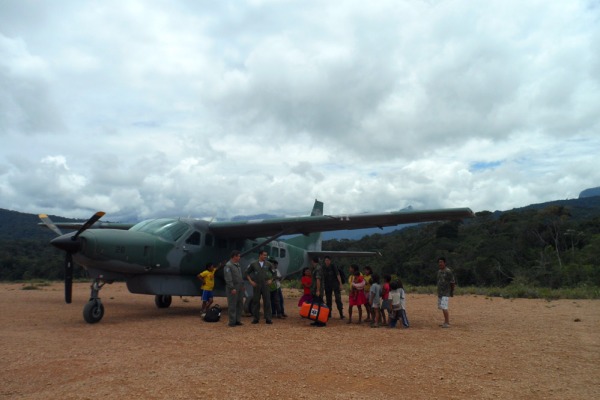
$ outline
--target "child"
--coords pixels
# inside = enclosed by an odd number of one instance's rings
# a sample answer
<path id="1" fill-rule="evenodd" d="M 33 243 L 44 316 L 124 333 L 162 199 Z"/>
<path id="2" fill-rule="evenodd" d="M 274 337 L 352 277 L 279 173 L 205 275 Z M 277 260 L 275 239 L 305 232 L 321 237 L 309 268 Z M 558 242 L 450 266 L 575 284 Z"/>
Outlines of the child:
<path id="1" fill-rule="evenodd" d="M 379 282 L 379 276 L 376 274 L 372 274 L 372 282 L 369 294 L 369 302 L 371 306 L 372 317 L 371 328 L 378 328 L 381 321 L 380 313 L 381 301 L 381 286 Z"/>
<path id="2" fill-rule="evenodd" d="M 217 269 L 213 263 L 210 262 L 206 264 L 206 269 L 197 275 L 198 279 L 202 282 L 201 290 L 202 288 L 202 299 L 201 316 L 204 316 L 210 307 L 213 302 L 214 277 L 214 276 Z"/>
<path id="3" fill-rule="evenodd" d="M 389 316 L 389 311 L 390 307 L 389 303 L 390 284 L 391 280 L 391 275 L 387 274 L 384 277 L 384 285 L 383 283 L 382 288 L 381 317 L 381 321 L 382 325 L 387 325 L 386 312 L 387 311 Z"/>
<path id="4" fill-rule="evenodd" d="M 397 281 L 400 293 L 400 318 L 402 319 L 402 323 L 404 328 L 409 328 L 409 322 L 407 318 L 406 310 L 405 291 L 403 287 L 403 283 L 399 277 Z"/>
<path id="5" fill-rule="evenodd" d="M 309 267 L 303 269 L 303 275 L 301 279 L 301 284 L 303 288 L 303 295 L 300 299 L 298 303 L 298 307 L 300 307 L 306 302 L 310 303 L 312 300 L 310 289 L 312 282 L 312 277 L 311 272 Z"/>
<path id="6" fill-rule="evenodd" d="M 392 312 L 390 316 L 390 320 L 389 325 L 391 328 L 395 328 L 398 320 L 402 318 L 402 323 L 405 329 L 409 327 L 409 323 L 406 315 L 405 306 L 405 292 L 403 288 L 402 282 L 399 278 L 398 281 L 391 282 L 390 286 L 391 290 L 390 293 Z"/>
<path id="7" fill-rule="evenodd" d="M 366 299 L 364 291 L 365 283 L 364 279 L 360 273 L 358 266 L 354 264 L 352 264 L 349 269 L 349 276 L 348 280 L 350 285 L 349 304 L 348 312 L 349 316 L 347 324 L 352 324 L 352 310 L 353 306 L 357 306 L 358 312 L 358 323 L 361 324 L 362 320 L 362 305 L 366 304 Z"/>
<path id="8" fill-rule="evenodd" d="M 283 295 L 282 293 L 281 284 L 282 276 L 278 269 L 278 261 L 272 258 L 271 263 L 273 267 L 271 271 L 273 276 L 273 283 L 275 283 L 276 288 L 274 292 L 271 287 L 271 297 L 272 313 L 274 317 L 279 318 L 287 318 L 284 309 Z"/>
<path id="9" fill-rule="evenodd" d="M 270 260 L 271 264 L 271 276 L 272 282 L 269 287 L 270 293 L 271 305 L 272 313 L 273 317 L 281 319 L 284 318 L 283 309 L 282 305 L 280 301 L 281 285 L 281 275 L 277 269 L 279 263 L 275 260 Z"/>
<path id="10" fill-rule="evenodd" d="M 365 285 L 364 290 L 367 295 L 367 297 L 370 292 L 370 290 L 372 282 L 372 270 L 370 266 L 365 266 L 364 268 L 364 272 L 363 276 L 365 283 Z M 366 304 L 365 302 L 365 307 L 367 315 L 365 321 L 366 322 L 372 322 L 373 317 L 373 313 L 370 305 L 368 299 L 367 300 Z"/>

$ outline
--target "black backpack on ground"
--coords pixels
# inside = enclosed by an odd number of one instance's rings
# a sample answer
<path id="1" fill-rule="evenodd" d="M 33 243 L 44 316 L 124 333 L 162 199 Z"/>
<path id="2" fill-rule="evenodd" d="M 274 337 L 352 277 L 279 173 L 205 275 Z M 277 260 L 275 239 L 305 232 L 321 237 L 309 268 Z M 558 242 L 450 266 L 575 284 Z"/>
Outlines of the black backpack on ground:
<path id="1" fill-rule="evenodd" d="M 206 313 L 204 317 L 204 321 L 207 322 L 217 322 L 220 320 L 221 312 L 221 308 L 218 304 L 211 307 L 210 308 Z"/>

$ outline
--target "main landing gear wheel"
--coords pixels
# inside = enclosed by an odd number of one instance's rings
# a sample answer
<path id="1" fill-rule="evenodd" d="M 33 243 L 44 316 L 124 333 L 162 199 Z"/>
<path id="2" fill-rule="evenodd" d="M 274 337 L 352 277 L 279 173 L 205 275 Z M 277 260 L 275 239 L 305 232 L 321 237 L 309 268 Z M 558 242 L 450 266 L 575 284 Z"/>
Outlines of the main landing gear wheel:
<path id="1" fill-rule="evenodd" d="M 83 314 L 84 320 L 88 323 L 95 323 L 99 322 L 102 318 L 104 314 L 104 307 L 102 303 L 101 303 L 99 299 L 91 299 L 84 307 Z"/>
<path id="2" fill-rule="evenodd" d="M 173 298 L 169 295 L 156 295 L 155 298 L 155 303 L 158 308 L 167 308 L 171 305 L 172 299 Z"/>

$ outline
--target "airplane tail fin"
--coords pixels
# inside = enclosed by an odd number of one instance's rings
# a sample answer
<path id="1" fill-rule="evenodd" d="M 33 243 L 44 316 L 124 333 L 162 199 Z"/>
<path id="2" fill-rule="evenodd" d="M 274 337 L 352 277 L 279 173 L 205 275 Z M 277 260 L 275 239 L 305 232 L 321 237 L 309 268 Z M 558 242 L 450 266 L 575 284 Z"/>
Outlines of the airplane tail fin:
<path id="1" fill-rule="evenodd" d="M 324 206 L 323 202 L 319 201 L 316 198 L 312 209 L 311 216 L 322 216 L 324 211 Z"/>
<path id="2" fill-rule="evenodd" d="M 322 235 L 319 231 L 318 233 L 312 233 L 308 235 L 300 235 L 286 240 L 286 242 L 298 247 L 308 250 L 321 251 L 322 241 Z M 322 216 L 323 214 L 324 206 L 323 202 L 319 201 L 315 199 L 312 211 L 310 215 L 313 216 Z"/>

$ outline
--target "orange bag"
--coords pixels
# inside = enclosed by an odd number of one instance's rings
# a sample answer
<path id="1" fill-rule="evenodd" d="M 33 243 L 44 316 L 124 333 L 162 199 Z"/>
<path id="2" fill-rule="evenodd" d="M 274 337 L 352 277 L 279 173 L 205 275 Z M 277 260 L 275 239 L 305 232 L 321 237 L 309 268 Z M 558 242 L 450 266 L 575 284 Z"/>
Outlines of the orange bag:
<path id="1" fill-rule="evenodd" d="M 329 308 L 324 304 L 318 305 L 320 304 L 304 302 L 300 309 L 300 317 L 307 318 L 314 321 L 320 321 L 318 322 L 326 323 L 328 320 L 330 312 Z"/>

